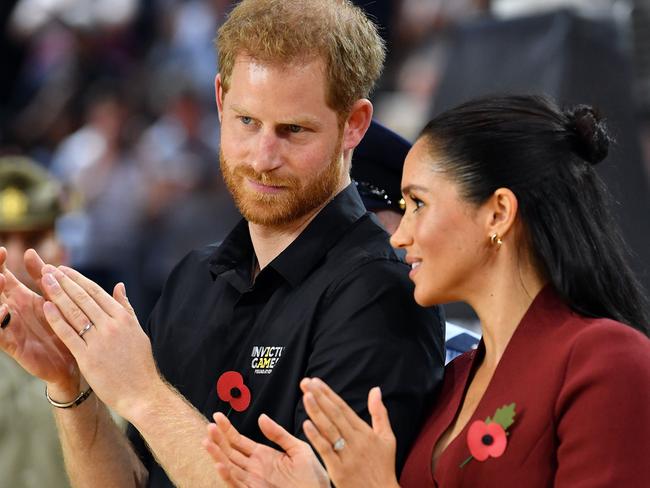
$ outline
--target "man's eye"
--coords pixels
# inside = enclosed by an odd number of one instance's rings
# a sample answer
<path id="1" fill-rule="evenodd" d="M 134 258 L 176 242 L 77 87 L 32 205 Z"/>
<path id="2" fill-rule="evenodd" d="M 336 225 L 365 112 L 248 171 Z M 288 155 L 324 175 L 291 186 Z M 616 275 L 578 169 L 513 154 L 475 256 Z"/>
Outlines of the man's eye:
<path id="1" fill-rule="evenodd" d="M 292 124 L 288 126 L 288 130 L 292 133 L 298 133 L 302 132 L 303 128 L 302 127 L 297 125 Z"/>
<path id="2" fill-rule="evenodd" d="M 240 116 L 240 121 L 245 125 L 250 125 L 252 122 L 252 118 L 247 116 Z"/>

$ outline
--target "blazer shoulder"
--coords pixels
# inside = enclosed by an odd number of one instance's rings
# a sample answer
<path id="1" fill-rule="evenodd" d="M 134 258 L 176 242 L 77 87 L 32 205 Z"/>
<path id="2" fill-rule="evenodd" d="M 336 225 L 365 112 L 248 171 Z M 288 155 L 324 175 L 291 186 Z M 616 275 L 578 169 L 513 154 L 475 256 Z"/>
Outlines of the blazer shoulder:
<path id="1" fill-rule="evenodd" d="M 599 318 L 591 318 L 577 316 L 571 321 L 575 323 L 574 330 L 569 342 L 573 353 L 578 350 L 589 350 L 596 360 L 600 361 L 608 357 L 615 357 L 623 355 L 632 357 L 638 355 L 646 356 L 650 362 L 650 339 L 635 329 L 625 324 L 611 319 Z"/>
<path id="2" fill-rule="evenodd" d="M 563 384 L 558 401 L 559 405 L 565 400 L 567 393 L 580 391 L 584 387 L 603 389 L 603 396 L 608 391 L 620 398 L 629 395 L 634 395 L 634 391 L 639 388 L 646 389 L 650 388 L 650 339 L 634 329 L 615 320 L 581 318 L 582 323 L 568 339 L 568 345 Z"/>

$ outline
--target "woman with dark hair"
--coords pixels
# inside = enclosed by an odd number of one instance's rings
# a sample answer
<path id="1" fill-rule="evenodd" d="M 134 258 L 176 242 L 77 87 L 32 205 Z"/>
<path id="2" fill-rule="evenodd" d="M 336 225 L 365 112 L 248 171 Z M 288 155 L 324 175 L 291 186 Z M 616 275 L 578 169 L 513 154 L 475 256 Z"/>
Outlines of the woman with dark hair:
<path id="1" fill-rule="evenodd" d="M 647 301 L 625 261 L 626 250 L 607 207 L 605 190 L 593 167 L 608 154 L 609 137 L 599 113 L 585 105 L 563 112 L 545 97 L 511 96 L 474 100 L 440 115 L 427 125 L 406 158 L 401 184 L 407 209 L 391 244 L 406 250 L 417 302 L 423 306 L 456 301 L 467 301 L 480 317 L 483 336 L 478 348 L 457 358 L 446 367 L 443 387 L 400 476 L 402 487 L 588 487 L 642 487 L 650 477 L 647 453 L 650 442 L 650 345 Z M 306 379 L 301 383 L 305 408 L 311 420 L 304 423 L 304 432 L 325 463 L 330 479 L 337 486 L 398 486 L 394 465 L 395 442 L 378 387 L 370 391 L 368 405 L 372 427 L 356 416 L 327 385 L 316 379 Z M 259 421 L 264 433 L 286 450 L 286 455 L 242 438 L 223 416 L 216 416 L 206 445 L 218 464 L 218 471 L 235 486 L 249 486 L 253 479 L 283 480 L 283 486 L 314 484 L 305 464 L 320 472 L 305 442 L 292 438 L 265 416 Z M 281 477 L 285 468 L 294 480 Z"/>

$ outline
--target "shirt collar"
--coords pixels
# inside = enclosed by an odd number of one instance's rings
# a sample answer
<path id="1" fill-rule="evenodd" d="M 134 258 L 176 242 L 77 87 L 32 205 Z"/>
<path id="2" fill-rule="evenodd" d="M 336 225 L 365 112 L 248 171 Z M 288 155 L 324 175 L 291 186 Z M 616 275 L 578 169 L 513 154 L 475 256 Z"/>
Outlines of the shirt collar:
<path id="1" fill-rule="evenodd" d="M 221 275 L 226 274 L 234 280 L 233 285 L 242 290 L 250 286 L 250 274 L 252 270 L 252 263 L 254 252 L 246 219 L 241 219 L 240 221 L 218 247 L 209 260 L 209 269 L 213 279 Z"/>
<path id="2" fill-rule="evenodd" d="M 293 242 L 268 265 L 293 286 L 298 285 L 331 248 L 345 233 L 349 227 L 366 213 L 362 200 L 354 184 L 350 184 L 330 201 L 316 216 Z M 234 271 L 244 283 L 250 279 L 251 264 L 254 251 L 247 222 L 242 219 L 226 238 L 209 260 L 210 270 L 214 278 L 229 271 Z"/>
<path id="3" fill-rule="evenodd" d="M 316 216 L 296 239 L 279 255 L 269 264 L 293 286 L 298 285 L 334 245 L 346 232 L 351 225 L 367 213 L 357 189 L 354 184 L 350 184 L 330 201 Z"/>

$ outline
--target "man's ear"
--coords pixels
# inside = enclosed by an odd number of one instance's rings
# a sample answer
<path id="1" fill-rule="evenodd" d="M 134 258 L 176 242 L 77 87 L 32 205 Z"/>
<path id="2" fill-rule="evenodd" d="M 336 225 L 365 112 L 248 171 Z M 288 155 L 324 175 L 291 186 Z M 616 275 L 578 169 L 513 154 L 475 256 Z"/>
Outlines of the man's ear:
<path id="1" fill-rule="evenodd" d="M 216 102 L 218 110 L 219 120 L 221 123 L 223 111 L 223 99 L 224 93 L 220 73 L 218 73 L 215 78 L 215 94 Z"/>
<path id="2" fill-rule="evenodd" d="M 373 111 L 372 103 L 366 99 L 359 99 L 354 103 L 345 123 L 343 131 L 343 139 L 342 143 L 344 152 L 355 148 L 362 140 L 371 122 Z"/>
<path id="3" fill-rule="evenodd" d="M 487 219 L 486 225 L 488 238 L 496 233 L 502 240 L 509 232 L 515 223 L 518 209 L 518 200 L 514 193 L 508 188 L 498 188 L 484 205 Z"/>

